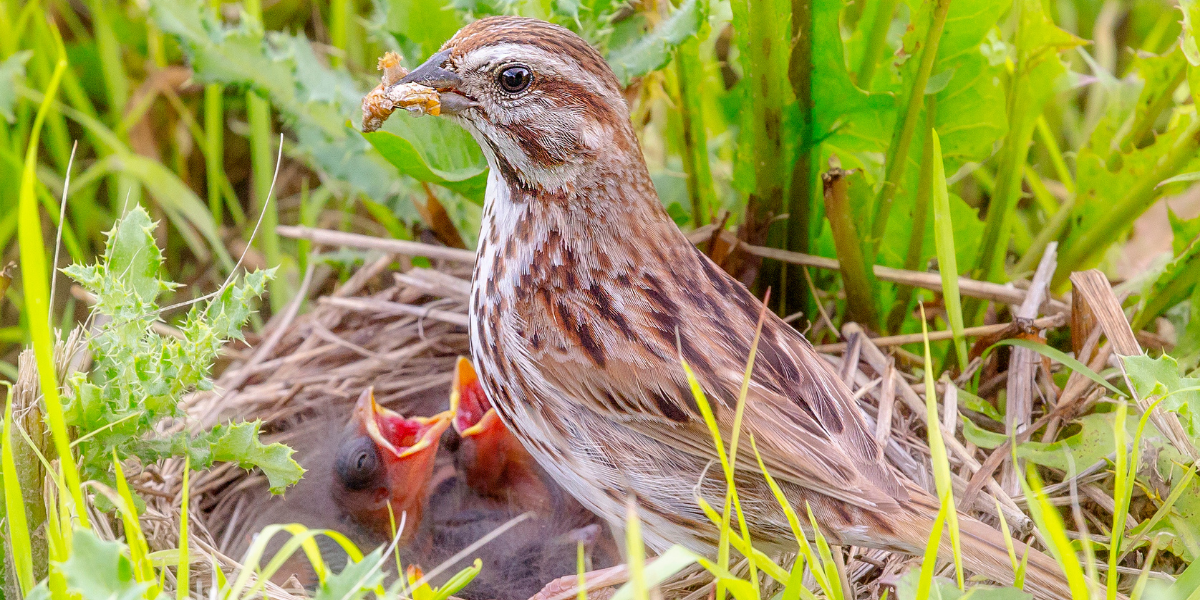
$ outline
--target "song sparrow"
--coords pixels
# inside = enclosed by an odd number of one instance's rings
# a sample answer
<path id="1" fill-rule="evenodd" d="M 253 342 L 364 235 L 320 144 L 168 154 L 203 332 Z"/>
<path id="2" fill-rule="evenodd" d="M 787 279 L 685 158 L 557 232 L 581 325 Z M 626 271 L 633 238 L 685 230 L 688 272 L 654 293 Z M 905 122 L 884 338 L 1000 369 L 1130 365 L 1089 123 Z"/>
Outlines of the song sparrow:
<path id="1" fill-rule="evenodd" d="M 629 493 L 637 494 L 647 543 L 658 551 L 678 542 L 703 553 L 713 550 L 719 534 L 694 500 L 697 494 L 720 506 L 725 492 L 713 443 L 681 367 L 680 356 L 691 365 L 727 437 L 762 303 L 689 243 L 662 207 L 644 162 L 617 79 L 600 55 L 578 36 L 563 28 L 533 19 L 496 16 L 465 26 L 426 62 L 400 81 L 438 90 L 441 111 L 473 134 L 491 166 L 470 302 L 472 350 L 484 389 L 501 418 L 552 477 L 594 512 L 619 525 Z M 831 543 L 923 552 L 939 502 L 883 463 L 848 388 L 799 333 L 771 314 L 763 326 L 742 427 L 755 438 L 765 464 L 795 508 L 809 505 Z M 797 548 L 786 519 L 748 451 L 739 455 L 735 479 L 756 546 L 783 552 Z M 1012 581 L 1013 573 L 1001 533 L 963 515 L 964 557 L 969 568 L 1001 581 Z M 1067 588 L 1054 560 L 1032 550 L 1025 586 L 1044 598 L 1068 597 Z"/>

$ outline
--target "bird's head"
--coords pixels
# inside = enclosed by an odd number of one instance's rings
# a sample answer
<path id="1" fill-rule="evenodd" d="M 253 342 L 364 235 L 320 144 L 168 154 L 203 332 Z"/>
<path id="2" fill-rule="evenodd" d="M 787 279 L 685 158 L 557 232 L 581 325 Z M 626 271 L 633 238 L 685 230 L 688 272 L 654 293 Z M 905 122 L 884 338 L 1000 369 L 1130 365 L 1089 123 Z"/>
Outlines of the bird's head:
<path id="1" fill-rule="evenodd" d="M 493 170 L 498 171 L 510 185 L 553 192 L 580 186 L 580 175 L 596 172 L 596 164 L 607 156 L 622 156 L 632 150 L 640 161 L 640 149 L 629 123 L 629 112 L 616 77 L 599 53 L 574 33 L 562 27 L 535 19 L 515 17 L 490 17 L 465 26 L 435 54 L 397 83 L 416 83 L 439 91 L 441 112 L 469 130 L 481 146 Z"/>
<path id="2" fill-rule="evenodd" d="M 335 498 L 346 512 L 364 526 L 390 537 L 389 503 L 398 525 L 401 513 L 408 513 L 406 531 L 413 531 L 420 518 L 434 464 L 439 439 L 449 425 L 453 415 L 449 411 L 430 417 L 407 418 L 376 403 L 371 388 L 361 394 L 335 458 Z"/>

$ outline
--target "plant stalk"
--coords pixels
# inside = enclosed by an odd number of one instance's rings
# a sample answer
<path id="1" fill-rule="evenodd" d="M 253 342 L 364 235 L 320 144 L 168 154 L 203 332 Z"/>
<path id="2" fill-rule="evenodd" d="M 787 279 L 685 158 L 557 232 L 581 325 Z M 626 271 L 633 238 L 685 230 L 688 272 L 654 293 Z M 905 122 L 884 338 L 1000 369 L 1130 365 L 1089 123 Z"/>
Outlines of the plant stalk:
<path id="1" fill-rule="evenodd" d="M 929 203 L 932 194 L 933 162 L 933 124 L 936 119 L 936 95 L 927 95 L 925 102 L 927 128 L 923 143 L 921 165 L 917 191 L 914 201 L 912 220 L 913 224 L 903 269 L 911 271 L 919 270 L 924 245 Z M 897 295 L 892 312 L 887 317 L 887 331 L 899 331 L 909 312 L 914 289 L 910 287 L 902 286 L 897 289 Z"/>
<path id="2" fill-rule="evenodd" d="M 698 227 L 709 223 L 712 218 L 712 211 L 717 202 L 709 160 L 707 137 L 704 120 L 702 84 L 703 74 L 699 56 L 699 40 L 694 37 L 679 46 L 676 52 L 676 70 L 680 98 L 679 102 L 684 144 L 683 163 L 687 178 L 687 185 L 692 211 L 693 226 Z"/>
<path id="3" fill-rule="evenodd" d="M 855 79 L 856 84 L 859 88 L 869 91 L 874 74 L 885 49 L 887 36 L 898 0 L 880 0 L 876 6 L 876 10 L 873 16 L 867 40 L 867 45 Z"/>
<path id="4" fill-rule="evenodd" d="M 875 309 L 876 286 L 873 275 L 864 260 L 863 246 L 855 225 L 849 200 L 847 173 L 836 166 L 823 174 L 822 179 L 826 212 L 832 230 L 847 302 L 848 318 L 872 329 L 879 327 Z"/>
<path id="5" fill-rule="evenodd" d="M 788 75 L 800 112 L 800 130 L 798 146 L 792 168 L 788 197 L 787 250 L 808 254 L 810 246 L 811 216 L 815 181 L 812 130 L 813 116 L 812 79 L 813 27 L 812 3 L 806 0 L 792 0 L 792 35 L 794 42 L 789 63 Z M 781 295 L 781 308 L 784 313 L 802 311 L 807 315 L 813 314 L 815 299 L 812 298 L 801 268 L 784 265 L 785 293 Z"/>
<path id="6" fill-rule="evenodd" d="M 774 218 L 781 213 L 785 172 L 783 165 L 782 117 L 785 100 L 782 77 L 778 67 L 785 51 L 778 29 L 780 22 L 773 3 L 765 0 L 738 0 L 735 4 L 743 4 L 748 24 L 745 45 L 749 51 L 745 63 L 748 67 L 750 110 L 748 121 L 753 156 L 755 179 L 754 191 L 749 195 L 746 211 L 746 217 L 739 236 L 744 242 L 760 245 L 767 241 L 770 225 Z M 751 268 L 745 275 L 756 272 L 757 268 Z M 754 266 L 759 262 L 755 259 L 751 259 Z M 767 286 L 773 281 L 764 281 Z"/>
<path id="7" fill-rule="evenodd" d="M 950 0 L 931 0 L 936 2 L 922 52 L 921 62 L 909 93 L 901 127 L 897 131 L 890 148 L 886 167 L 885 180 L 876 199 L 870 240 L 872 256 L 876 254 L 883 239 L 892 204 L 905 170 L 908 152 L 923 102 L 926 87 L 936 59 L 938 48 L 950 5 Z"/>

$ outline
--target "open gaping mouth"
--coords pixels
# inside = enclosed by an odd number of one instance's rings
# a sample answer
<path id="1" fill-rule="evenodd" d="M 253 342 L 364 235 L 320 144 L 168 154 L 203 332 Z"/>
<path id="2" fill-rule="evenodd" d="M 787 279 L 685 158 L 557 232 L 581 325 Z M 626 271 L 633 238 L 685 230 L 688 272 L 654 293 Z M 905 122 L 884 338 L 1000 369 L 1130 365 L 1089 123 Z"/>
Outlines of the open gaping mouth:
<path id="1" fill-rule="evenodd" d="M 491 421 L 498 418 L 479 382 L 477 375 L 470 360 L 464 357 L 459 357 L 456 365 L 450 400 L 451 412 L 455 414 L 453 424 L 456 431 L 463 437 L 470 437 L 493 425 Z"/>
<path id="2" fill-rule="evenodd" d="M 389 454 L 384 460 L 398 460 L 414 455 L 437 444 L 442 434 L 449 425 L 453 415 L 453 411 L 447 411 L 431 417 L 418 417 L 406 418 L 400 414 L 377 404 L 373 396 L 373 389 L 369 388 L 362 393 L 356 405 L 356 416 L 368 435 L 374 440 L 381 452 Z"/>

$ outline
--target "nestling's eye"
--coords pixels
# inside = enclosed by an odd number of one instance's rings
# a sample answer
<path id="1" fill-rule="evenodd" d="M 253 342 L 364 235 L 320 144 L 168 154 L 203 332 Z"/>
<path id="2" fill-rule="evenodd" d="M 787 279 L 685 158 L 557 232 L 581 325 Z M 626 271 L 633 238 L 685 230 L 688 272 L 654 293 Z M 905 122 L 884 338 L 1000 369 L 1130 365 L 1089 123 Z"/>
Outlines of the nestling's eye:
<path id="1" fill-rule="evenodd" d="M 503 90 L 509 93 L 518 93 L 528 88 L 532 81 L 532 73 L 527 67 L 521 66 L 511 66 L 503 70 L 499 75 L 499 83 Z"/>

